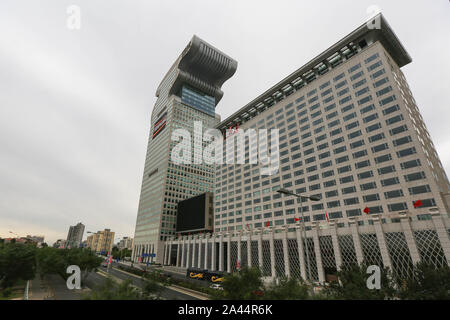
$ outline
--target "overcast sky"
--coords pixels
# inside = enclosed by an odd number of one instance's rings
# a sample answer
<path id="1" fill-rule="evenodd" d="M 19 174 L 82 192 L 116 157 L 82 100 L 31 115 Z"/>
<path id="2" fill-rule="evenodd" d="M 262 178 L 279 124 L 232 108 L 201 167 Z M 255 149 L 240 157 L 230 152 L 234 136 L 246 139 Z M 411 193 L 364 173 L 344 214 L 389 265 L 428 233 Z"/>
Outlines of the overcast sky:
<path id="1" fill-rule="evenodd" d="M 450 29 L 450 6 L 448 0 L 420 1 L 315 1 L 209 0 L 202 1 L 100 0 L 42 0 L 38 1 L 2 0 L 0 4 L 0 236 L 6 237 L 12 231 L 23 236 L 27 234 L 44 234 L 49 245 L 60 238 L 66 238 L 69 226 L 81 221 L 89 232 L 109 228 L 116 232 L 116 237 L 133 236 L 148 136 L 150 115 L 155 101 L 155 91 L 164 75 L 195 33 L 239 62 L 237 72 L 223 87 L 225 94 L 216 111 L 224 119 L 360 25 L 369 17 L 368 7 L 377 4 L 414 61 L 403 69 L 446 171 L 450 173 L 450 96 L 448 92 L 450 80 L 450 47 L 448 33 Z M 81 10 L 81 30 L 72 30 L 67 27 L 67 7 L 77 5 Z"/>

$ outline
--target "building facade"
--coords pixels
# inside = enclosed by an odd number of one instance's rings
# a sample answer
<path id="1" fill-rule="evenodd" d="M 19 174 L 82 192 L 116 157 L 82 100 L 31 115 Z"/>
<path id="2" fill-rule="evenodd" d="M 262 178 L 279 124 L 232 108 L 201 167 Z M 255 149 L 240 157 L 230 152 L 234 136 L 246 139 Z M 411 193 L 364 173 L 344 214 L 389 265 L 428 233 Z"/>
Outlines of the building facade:
<path id="1" fill-rule="evenodd" d="M 177 145 L 177 141 L 172 141 L 172 135 L 176 129 L 184 129 L 194 134 L 194 121 L 201 122 L 204 130 L 215 127 L 219 122 L 219 117 L 215 113 L 215 108 L 223 95 L 221 88 L 222 84 L 233 75 L 238 63 L 220 51 L 199 38 L 195 35 L 163 79 L 156 92 L 157 99 L 151 115 L 151 129 L 148 143 L 134 238 L 133 257 L 134 261 L 143 254 L 155 253 L 157 262 L 162 261 L 162 255 L 163 241 L 176 233 L 176 222 L 177 202 L 205 192 L 213 192 L 214 176 L 214 166 L 206 164 L 201 161 L 197 163 L 196 158 L 201 155 L 194 151 L 192 155 L 193 164 L 178 164 L 171 160 L 172 149 Z"/>
<path id="2" fill-rule="evenodd" d="M 133 247 L 133 238 L 127 237 L 123 237 L 119 242 L 117 245 L 119 249 L 120 250 L 125 249 L 129 249 L 130 251 Z"/>
<path id="3" fill-rule="evenodd" d="M 85 227 L 82 223 L 78 223 L 78 224 L 74 226 L 70 226 L 69 229 L 67 239 L 67 246 L 69 246 L 72 248 L 76 248 L 80 247 L 82 240 L 85 228 Z"/>
<path id="4" fill-rule="evenodd" d="M 93 251 L 97 253 L 111 253 L 114 242 L 115 232 L 113 232 L 109 229 L 105 229 L 89 236 L 88 237 L 86 241 L 87 243 L 87 248 L 89 248 Z"/>
<path id="5" fill-rule="evenodd" d="M 263 268 L 266 275 L 275 276 L 275 270 L 288 275 L 294 269 L 304 277 L 310 264 L 313 279 L 321 281 L 350 261 L 360 262 L 364 260 L 404 271 L 410 269 L 412 264 L 420 260 L 432 261 L 437 265 L 450 263 L 449 182 L 401 68 L 412 61 L 410 57 L 382 15 L 376 17 L 380 28 L 364 24 L 218 125 L 223 132 L 231 127 L 243 131 L 250 129 L 279 129 L 279 171 L 270 175 L 261 175 L 261 164 L 248 164 L 250 152 L 258 150 L 258 145 L 245 140 L 245 157 L 247 164 L 222 165 L 217 167 L 215 175 L 215 233 L 210 237 L 171 239 L 166 248 L 166 263 L 187 266 L 204 263 L 214 269 L 233 271 L 238 264 L 257 265 Z M 281 188 L 321 199 L 313 202 L 301 197 L 290 197 L 276 192 Z M 305 226 L 306 238 L 301 230 Z"/>

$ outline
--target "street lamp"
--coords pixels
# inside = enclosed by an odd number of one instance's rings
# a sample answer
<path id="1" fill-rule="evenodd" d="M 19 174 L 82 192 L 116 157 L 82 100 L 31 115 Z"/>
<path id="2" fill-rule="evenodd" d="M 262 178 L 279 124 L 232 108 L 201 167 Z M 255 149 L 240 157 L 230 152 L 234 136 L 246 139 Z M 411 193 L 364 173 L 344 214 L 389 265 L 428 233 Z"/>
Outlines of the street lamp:
<path id="1" fill-rule="evenodd" d="M 302 198 L 309 199 L 312 201 L 317 201 L 321 200 L 321 198 L 316 196 L 309 196 L 298 194 L 295 193 L 287 189 L 282 188 L 278 190 L 277 191 L 277 192 L 282 194 L 295 196 L 296 197 L 300 199 L 300 210 L 302 221 L 302 230 L 304 241 L 304 243 L 302 240 L 302 245 L 305 252 L 305 243 L 307 242 L 305 225 L 305 221 L 303 213 L 302 200 Z M 309 281 L 312 281 L 311 274 L 311 272 L 309 252 L 308 248 L 306 248 L 306 256 L 308 268 L 307 276 Z"/>

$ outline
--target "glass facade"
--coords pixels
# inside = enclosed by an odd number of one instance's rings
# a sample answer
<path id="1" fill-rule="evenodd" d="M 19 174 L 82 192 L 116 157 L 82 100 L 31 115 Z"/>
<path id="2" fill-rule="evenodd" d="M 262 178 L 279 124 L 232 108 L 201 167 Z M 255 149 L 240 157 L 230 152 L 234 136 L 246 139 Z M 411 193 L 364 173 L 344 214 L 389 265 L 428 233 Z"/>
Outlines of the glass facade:
<path id="1" fill-rule="evenodd" d="M 186 104 L 212 116 L 216 115 L 215 114 L 215 98 L 200 92 L 200 91 L 192 88 L 192 87 L 183 84 L 181 91 L 181 101 Z"/>

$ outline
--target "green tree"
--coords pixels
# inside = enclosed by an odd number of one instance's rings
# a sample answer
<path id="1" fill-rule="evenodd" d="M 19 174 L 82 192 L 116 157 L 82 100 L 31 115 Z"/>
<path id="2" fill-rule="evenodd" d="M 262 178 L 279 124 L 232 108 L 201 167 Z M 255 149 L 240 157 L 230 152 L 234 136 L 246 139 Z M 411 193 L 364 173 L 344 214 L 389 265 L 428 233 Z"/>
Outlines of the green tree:
<path id="1" fill-rule="evenodd" d="M 238 272 L 230 275 L 226 275 L 222 284 L 223 290 L 217 290 L 213 297 L 216 299 L 243 300 L 254 300 L 263 298 L 261 294 L 264 292 L 264 287 L 262 279 L 261 271 L 257 268 L 249 268 L 245 267 Z"/>
<path id="2" fill-rule="evenodd" d="M 327 287 L 325 287 L 321 295 L 325 298 L 353 300 L 367 300 L 371 299 L 380 300 L 388 299 L 393 297 L 395 292 L 394 285 L 391 274 L 387 268 L 381 269 L 380 279 L 381 283 L 380 289 L 371 289 L 367 288 L 367 280 L 369 276 L 367 273 L 367 265 L 363 263 L 364 264 L 358 265 L 354 264 L 346 267 L 337 273 L 339 281 L 340 282 L 334 281 Z"/>
<path id="3" fill-rule="evenodd" d="M 36 249 L 34 246 L 30 245 L 15 243 L 10 243 L 4 245 L 0 250 L 0 287 L 3 289 L 13 286 L 18 280 L 30 280 L 34 278 L 36 269 L 36 262 L 35 255 Z"/>
<path id="4" fill-rule="evenodd" d="M 119 285 L 113 280 L 109 277 L 102 284 L 93 288 L 90 293 L 84 296 L 84 300 L 141 300 L 143 297 L 137 288 L 133 287 L 130 280 L 123 281 Z"/>
<path id="5" fill-rule="evenodd" d="M 308 293 L 309 289 L 308 285 L 301 279 L 291 278 L 287 278 L 283 277 L 269 285 L 265 291 L 264 299 L 275 300 L 303 300 L 308 299 L 309 295 Z"/>
<path id="6" fill-rule="evenodd" d="M 402 279 L 398 277 L 395 279 L 398 287 L 398 297 L 401 299 L 426 300 L 450 300 L 450 266 L 444 266 L 437 268 L 430 264 L 423 262 L 414 265 L 413 276 L 407 279 Z"/>

